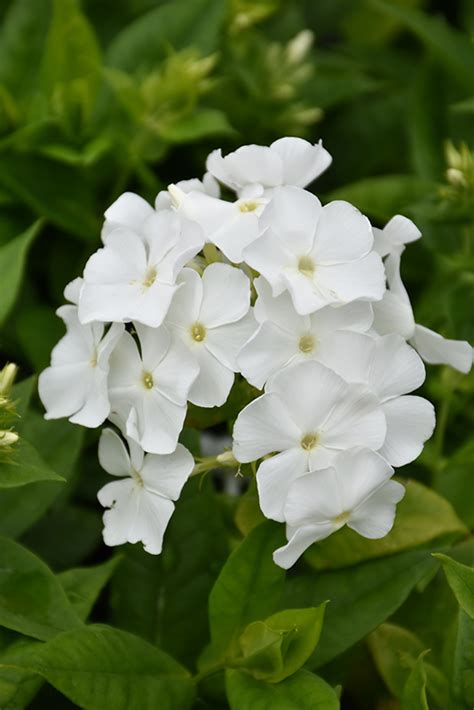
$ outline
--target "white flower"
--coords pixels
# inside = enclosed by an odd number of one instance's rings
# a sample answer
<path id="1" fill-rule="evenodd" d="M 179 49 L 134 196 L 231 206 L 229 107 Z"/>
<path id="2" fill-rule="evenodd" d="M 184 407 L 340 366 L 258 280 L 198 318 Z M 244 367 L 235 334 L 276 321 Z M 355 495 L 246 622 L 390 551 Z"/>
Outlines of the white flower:
<path id="1" fill-rule="evenodd" d="M 388 288 L 381 301 L 373 304 L 374 310 L 374 328 L 379 334 L 398 333 L 408 340 L 416 349 L 425 362 L 432 364 L 446 364 L 464 373 L 468 373 L 472 367 L 473 357 L 473 349 L 467 341 L 463 341 L 447 339 L 435 332 L 421 325 L 416 324 L 409 296 L 401 278 L 400 272 L 401 250 L 394 249 L 387 257 L 384 262 Z"/>
<path id="2" fill-rule="evenodd" d="M 317 359 L 318 347 L 335 331 L 342 330 L 367 331 L 374 320 L 371 303 L 361 301 L 338 307 L 327 306 L 310 315 L 301 316 L 296 313 L 289 294 L 285 292 L 273 298 L 270 286 L 262 276 L 253 281 L 258 294 L 254 310 L 255 317 L 260 325 L 255 333 L 243 347 L 238 356 L 238 362 L 243 375 L 254 386 L 261 389 L 270 376 L 284 367 L 309 359 Z"/>
<path id="3" fill-rule="evenodd" d="M 323 342 L 318 350 L 318 359 L 348 382 L 364 384 L 378 397 L 387 422 L 387 431 L 384 443 L 378 451 L 393 466 L 401 466 L 411 462 L 421 453 L 425 441 L 432 435 L 435 424 L 434 406 L 423 397 L 406 395 L 421 386 L 425 378 L 425 370 L 422 360 L 413 348 L 409 346 L 401 336 L 393 334 L 382 337 L 373 337 L 359 333 L 339 331 L 333 334 Z"/>
<path id="4" fill-rule="evenodd" d="M 373 228 L 374 238 L 374 249 L 382 258 L 394 252 L 402 253 L 405 248 L 405 245 L 421 238 L 421 232 L 411 220 L 401 215 L 395 215 L 385 226 L 383 229 Z"/>
<path id="5" fill-rule="evenodd" d="M 100 425 L 109 414 L 110 406 L 107 388 L 107 381 L 109 370 L 109 359 L 112 352 L 122 334 L 124 326 L 120 324 L 114 324 L 105 332 L 104 323 L 91 323 L 83 326 L 78 320 L 77 307 L 73 305 L 64 305 L 57 310 L 57 315 L 61 317 L 67 327 L 67 332 L 54 348 L 51 357 L 51 366 L 45 369 L 40 375 L 38 384 L 40 397 L 46 409 L 45 419 L 68 417 L 71 422 L 94 428 Z M 81 280 L 76 280 L 66 287 L 65 294 L 67 298 L 75 299 Z"/>
<path id="6" fill-rule="evenodd" d="M 209 172 L 204 174 L 202 181 L 196 178 L 179 181 L 173 186 L 181 192 L 184 193 L 196 192 L 203 193 L 215 198 L 220 198 L 220 189 L 219 184 Z M 174 202 L 168 190 L 163 190 L 158 193 L 155 202 L 155 209 L 158 210 L 174 207 Z"/>
<path id="7" fill-rule="evenodd" d="M 108 235 L 106 245 L 89 258 L 84 271 L 84 281 L 79 302 L 79 315 L 81 322 L 87 323 L 93 320 L 119 322 L 136 321 L 156 328 L 161 324 L 166 314 L 173 296 L 177 289 L 176 280 L 179 272 L 185 263 L 199 252 L 204 242 L 200 226 L 178 216 L 172 209 L 155 212 L 144 221 L 141 234 L 129 229 L 117 228 Z"/>
<path id="8" fill-rule="evenodd" d="M 170 185 L 168 189 L 172 199 L 179 212 L 189 219 L 198 223 L 203 231 L 206 242 L 213 244 L 218 247 L 229 260 L 235 263 L 243 262 L 243 250 L 259 236 L 259 218 L 269 199 L 261 195 L 256 195 L 230 202 L 216 198 L 198 191 L 186 193 L 180 190 L 177 185 Z"/>
<path id="9" fill-rule="evenodd" d="M 193 458 L 187 449 L 179 444 L 174 452 L 168 455 L 145 454 L 139 445 L 128 438 L 129 453 L 120 437 L 110 429 L 106 429 L 102 432 L 99 444 L 99 459 L 101 466 L 111 475 L 120 479 L 107 484 L 98 492 L 99 503 L 109 509 L 103 514 L 104 526 L 103 535 L 105 543 L 110 546 L 142 541 L 146 553 L 161 554 L 163 536 L 175 507 L 173 502 L 179 498 L 182 488 L 192 471 L 194 464 Z"/>
<path id="10" fill-rule="evenodd" d="M 194 358 L 180 341 L 172 337 L 164 325 L 156 330 L 135 323 L 140 345 L 140 352 L 135 340 L 128 332 L 124 332 L 115 349 L 110 361 L 109 390 L 112 412 L 117 413 L 124 422 L 127 436 L 140 444 L 145 451 L 158 454 L 168 454 L 175 450 L 186 412 L 187 397 L 192 384 L 198 375 L 199 369 Z"/>
<path id="11" fill-rule="evenodd" d="M 323 147 L 321 141 L 314 146 L 304 139 L 292 137 L 285 137 L 272 143 L 270 147 L 255 145 L 242 146 L 234 152 L 222 157 L 221 150 L 215 150 L 208 156 L 206 166 L 208 171 L 222 183 L 239 193 L 250 186 L 257 186 L 263 189 L 286 185 L 305 187 L 327 169 L 333 160 L 330 155 Z"/>
<path id="12" fill-rule="evenodd" d="M 275 188 L 272 200 L 263 213 L 260 223 L 265 232 L 244 250 L 244 257 L 247 263 L 262 274 L 271 284 L 274 296 L 279 296 L 285 289 L 289 291 L 296 311 L 303 316 L 314 312 L 327 305 L 340 305 L 357 300 L 380 300 L 385 290 L 385 276 L 381 257 L 372 251 L 373 235 L 369 221 L 354 207 L 347 202 L 335 201 L 323 207 L 315 196 L 297 187 Z"/>
<path id="13" fill-rule="evenodd" d="M 286 569 L 290 568 L 310 545 L 325 538 L 346 525 L 364 537 L 374 539 L 383 537 L 391 530 L 394 521 L 396 504 L 403 498 L 406 489 L 399 483 L 390 479 L 394 471 L 379 455 L 367 449 L 357 448 L 340 454 L 333 467 L 306 474 L 295 481 L 290 488 L 284 511 L 287 527 L 288 544 L 275 551 L 273 556 L 275 563 Z"/>
<path id="14" fill-rule="evenodd" d="M 105 219 L 101 234 L 102 242 L 106 243 L 109 235 L 114 230 L 118 228 L 127 228 L 135 232 L 140 232 L 146 219 L 152 215 L 154 211 L 150 204 L 137 194 L 130 192 L 125 192 L 117 198 L 113 204 L 105 211 L 104 215 Z"/>
<path id="15" fill-rule="evenodd" d="M 172 303 L 165 322 L 168 328 L 179 337 L 199 364 L 199 374 L 189 392 L 188 398 L 192 403 L 205 407 L 221 406 L 226 400 L 234 380 L 234 373 L 240 371 L 235 358 L 238 352 L 255 328 L 253 317 L 249 314 L 250 300 L 250 282 L 242 271 L 225 264 L 215 263 L 206 268 L 201 278 L 196 272 L 190 269 L 183 269 L 179 279 L 181 286 Z"/>
<path id="16" fill-rule="evenodd" d="M 257 474 L 257 481 L 261 509 L 266 516 L 279 521 L 284 520 L 283 511 L 288 490 L 293 480 L 311 470 L 327 468 L 339 452 L 360 445 L 377 451 L 383 444 L 386 434 L 385 416 L 375 395 L 362 385 L 350 385 L 326 366 L 310 360 L 285 369 L 273 377 L 267 385 L 265 393 L 245 407 L 235 422 L 233 452 L 237 460 L 243 463 L 254 461 L 269 454 L 278 453 L 260 464 Z"/>

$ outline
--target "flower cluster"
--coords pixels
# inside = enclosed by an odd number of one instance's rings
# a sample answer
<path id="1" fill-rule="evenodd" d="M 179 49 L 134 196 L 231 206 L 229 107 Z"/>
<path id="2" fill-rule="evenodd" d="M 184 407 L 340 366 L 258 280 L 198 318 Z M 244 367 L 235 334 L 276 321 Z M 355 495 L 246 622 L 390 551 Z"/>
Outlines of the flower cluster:
<path id="1" fill-rule="evenodd" d="M 219 407 L 226 402 L 237 372 L 261 393 L 238 414 L 233 431 L 233 454 L 237 463 L 256 462 L 259 499 L 264 516 L 286 524 L 288 543 L 273 555 L 280 566 L 290 567 L 310 544 L 347 525 L 368 539 L 387 535 L 405 488 L 393 479 L 394 469 L 415 460 L 435 427 L 434 409 L 428 401 L 412 394 L 425 380 L 424 362 L 449 364 L 466 373 L 473 362 L 469 343 L 447 340 L 415 322 L 411 305 L 400 276 L 400 259 L 406 244 L 422 236 L 410 220 L 396 215 L 383 230 L 373 228 L 366 217 L 346 201 L 323 204 L 305 188 L 331 164 L 331 157 L 321 144 L 313 145 L 299 138 L 282 138 L 269 147 L 248 145 L 224 157 L 219 149 L 208 156 L 205 178 L 183 181 L 158 194 L 153 207 L 136 194 L 124 193 L 105 213 L 101 247 L 87 262 L 83 275 L 65 288 L 66 305 L 57 310 L 68 331 L 53 350 L 51 364 L 40 376 L 39 390 L 49 418 L 66 417 L 83 426 L 98 427 L 108 418 L 114 427 L 103 430 L 99 446 L 99 463 L 115 479 L 98 492 L 99 501 L 104 507 L 104 540 L 109 545 L 141 541 L 148 552 L 158 555 L 175 502 L 194 467 L 193 457 L 178 441 L 190 402 L 200 407 Z M 221 198 L 219 183 L 236 193 L 233 202 Z"/>

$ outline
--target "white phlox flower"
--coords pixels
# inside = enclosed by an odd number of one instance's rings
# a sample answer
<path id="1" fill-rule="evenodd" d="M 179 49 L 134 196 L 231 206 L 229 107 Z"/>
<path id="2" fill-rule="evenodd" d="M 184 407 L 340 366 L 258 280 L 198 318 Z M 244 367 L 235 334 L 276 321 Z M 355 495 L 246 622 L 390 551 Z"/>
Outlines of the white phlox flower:
<path id="1" fill-rule="evenodd" d="M 156 328 L 162 323 L 177 288 L 176 279 L 183 265 L 198 253 L 203 244 L 202 232 L 199 225 L 177 215 L 172 209 L 152 213 L 144 222 L 140 233 L 121 227 L 112 231 L 108 236 L 106 245 L 91 256 L 86 265 L 79 303 L 79 317 L 82 323 L 96 321 L 128 322 L 133 320 Z"/>
<path id="2" fill-rule="evenodd" d="M 175 452 L 167 455 L 145 454 L 140 446 L 131 439 L 127 439 L 128 450 L 120 437 L 112 429 L 105 429 L 101 435 L 98 454 L 102 468 L 117 479 L 101 488 L 97 494 L 100 504 L 108 509 L 103 515 L 104 526 L 103 535 L 105 543 L 110 546 L 132 543 L 142 542 L 146 552 L 153 554 L 160 554 L 164 534 L 175 507 L 173 501 L 177 500 L 186 481 L 193 470 L 194 462 L 193 457 L 185 447 L 178 443 Z"/>
<path id="3" fill-rule="evenodd" d="M 40 397 L 46 410 L 45 419 L 68 417 L 71 422 L 94 428 L 103 423 L 110 411 L 108 391 L 109 358 L 124 329 L 122 324 L 113 324 L 107 329 L 103 323 L 94 322 L 84 325 L 79 322 L 76 305 L 64 305 L 55 312 L 64 321 L 67 331 L 54 348 L 51 355 L 51 365 L 40 374 L 38 385 Z M 71 300 L 75 299 L 81 286 L 79 278 L 66 287 L 65 296 Z"/>
<path id="4" fill-rule="evenodd" d="M 305 473 L 330 466 L 339 452 L 360 445 L 375 450 L 381 449 L 386 435 L 385 416 L 377 397 L 364 385 L 349 384 L 329 368 L 315 361 L 306 361 L 285 369 L 274 376 L 267 385 L 264 394 L 247 405 L 240 413 L 234 425 L 233 438 L 233 452 L 236 459 L 244 464 L 275 453 L 261 463 L 257 472 L 257 484 L 261 509 L 267 517 L 280 521 L 284 521 L 284 507 L 289 487 L 294 480 Z"/>
<path id="5" fill-rule="evenodd" d="M 183 193 L 198 192 L 216 198 L 220 198 L 220 189 L 219 184 L 215 178 L 207 171 L 201 180 L 197 178 L 179 181 L 173 186 Z M 172 208 L 176 206 L 168 189 L 159 192 L 155 200 L 155 209 L 158 210 Z"/>
<path id="6" fill-rule="evenodd" d="M 334 201 L 322 207 L 318 199 L 310 193 L 297 187 L 283 187 L 274 189 L 272 200 L 263 213 L 259 223 L 264 233 L 244 250 L 245 261 L 267 279 L 271 285 L 274 297 L 288 289 L 296 311 L 301 315 L 310 314 L 328 305 L 341 305 L 358 300 L 372 301 L 381 299 L 385 290 L 385 274 L 380 256 L 373 249 L 373 235 L 369 221 L 354 207 L 345 201 Z"/>
<path id="7" fill-rule="evenodd" d="M 347 382 L 363 384 L 379 398 L 386 419 L 387 431 L 383 444 L 378 451 L 392 465 L 398 467 L 411 462 L 421 453 L 425 441 L 432 435 L 435 424 L 434 407 L 429 401 L 421 397 L 407 394 L 421 386 L 425 378 L 425 370 L 422 360 L 416 352 L 401 336 L 394 334 L 381 337 L 373 337 L 360 333 L 339 331 L 333 334 L 322 343 L 318 351 L 318 359 L 336 372 Z"/>
<path id="8" fill-rule="evenodd" d="M 261 389 L 269 377 L 283 368 L 301 361 L 315 359 L 321 345 L 334 331 L 347 330 L 365 332 L 371 327 L 373 319 L 372 305 L 368 302 L 357 301 L 338 307 L 327 306 L 310 315 L 300 316 L 295 310 L 288 291 L 274 298 L 270 286 L 262 276 L 253 281 L 258 296 L 254 309 L 254 314 L 259 325 L 255 333 L 239 352 L 238 361 L 242 374 L 254 386 Z"/>
<path id="9" fill-rule="evenodd" d="M 417 228 L 409 219 L 396 215 L 383 230 L 377 230 L 384 237 L 378 241 L 378 249 L 382 256 L 387 255 L 384 263 L 388 288 L 381 301 L 374 303 L 374 328 L 379 334 L 398 333 L 411 343 L 426 363 L 433 364 L 446 364 L 463 373 L 468 373 L 472 367 L 473 357 L 473 349 L 467 341 L 447 339 L 434 331 L 416 323 L 410 299 L 402 280 L 400 272 L 401 255 L 404 249 L 404 244 L 418 239 L 421 235 Z M 377 237 L 375 241 L 377 249 Z"/>
<path id="10" fill-rule="evenodd" d="M 165 326 L 158 328 L 149 328 L 140 324 L 135 324 L 138 337 L 138 343 L 129 332 L 125 331 L 118 342 L 110 359 L 109 392 L 112 412 L 118 415 L 125 423 L 125 431 L 127 436 L 140 444 L 145 451 L 158 454 L 168 454 L 174 451 L 183 425 L 186 412 L 187 399 L 191 386 L 199 373 L 199 367 L 195 359 L 181 341 L 173 337 Z"/>
<path id="11" fill-rule="evenodd" d="M 327 169 L 332 162 L 332 158 L 321 142 L 314 145 L 301 138 L 285 137 L 274 142 L 269 146 L 251 145 L 243 146 L 223 158 L 220 148 L 214 151 L 208 156 L 206 166 L 208 171 L 218 180 L 239 194 L 248 187 L 257 187 L 263 190 L 285 185 L 304 187 L 314 180 Z"/>
<path id="12" fill-rule="evenodd" d="M 203 407 L 221 406 L 226 401 L 234 379 L 234 373 L 239 371 L 236 359 L 237 353 L 256 328 L 250 308 L 250 283 L 246 275 L 240 270 L 225 264 L 215 263 L 210 265 L 203 271 L 202 279 L 193 269 L 183 269 L 179 278 L 181 286 L 172 303 L 165 322 L 170 331 L 178 337 L 199 365 L 199 374 L 189 390 L 188 398 L 190 402 Z"/>
<path id="13" fill-rule="evenodd" d="M 401 484 L 390 479 L 394 471 L 381 456 L 367 449 L 357 448 L 339 454 L 333 467 L 308 473 L 294 481 L 289 490 L 284 510 L 288 543 L 275 551 L 273 556 L 275 563 L 286 569 L 290 568 L 310 545 L 329 536 L 346 525 L 364 537 L 371 539 L 383 538 L 391 530 L 394 521 L 396 504 L 404 497 L 405 489 Z"/>

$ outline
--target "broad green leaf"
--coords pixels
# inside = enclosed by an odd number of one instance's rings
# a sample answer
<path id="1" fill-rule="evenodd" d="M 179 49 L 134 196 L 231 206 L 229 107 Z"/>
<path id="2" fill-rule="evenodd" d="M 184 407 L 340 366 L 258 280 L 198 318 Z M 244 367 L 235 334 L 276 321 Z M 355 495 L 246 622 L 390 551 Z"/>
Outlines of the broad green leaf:
<path id="1" fill-rule="evenodd" d="M 463 524 L 458 518 L 450 504 L 442 497 L 417 481 L 409 481 L 406 486 L 406 495 L 398 506 L 394 526 L 388 535 L 378 540 L 368 540 L 346 527 L 322 542 L 314 544 L 306 553 L 305 558 L 315 569 L 327 569 L 345 567 L 367 559 L 391 555 L 436 540 L 459 537 L 467 532 Z"/>
<path id="2" fill-rule="evenodd" d="M 54 311 L 50 306 L 22 303 L 22 307 L 15 314 L 12 325 L 15 329 L 18 341 L 26 358 L 37 373 L 49 366 L 52 348 L 57 343 L 64 333 L 64 326 L 60 319 L 55 315 Z"/>
<path id="3" fill-rule="evenodd" d="M 239 499 L 235 513 L 235 522 L 240 532 L 245 536 L 255 527 L 263 522 L 265 519 L 259 505 L 258 495 L 256 487 L 255 478 L 253 478 L 250 483 L 249 487 L 245 493 Z"/>
<path id="4" fill-rule="evenodd" d="M 280 683 L 272 684 L 257 680 L 243 671 L 229 670 L 226 673 L 226 684 L 227 694 L 231 710 L 338 710 L 340 706 L 339 701 L 334 690 L 321 678 L 305 670 L 301 670 Z"/>
<path id="5" fill-rule="evenodd" d="M 418 658 L 407 679 L 401 700 L 400 706 L 400 710 L 429 710 L 426 694 L 426 674 L 423 660 L 424 652 Z"/>
<path id="6" fill-rule="evenodd" d="M 39 673 L 51 684 L 78 706 L 94 710 L 185 710 L 191 707 L 194 695 L 194 689 L 191 677 L 176 661 L 156 647 L 129 633 L 101 625 L 93 625 L 60 634 L 53 640 L 20 658 L 12 659 L 12 665 Z M 8 658 L 3 658 L 3 663 L 8 663 Z"/>
<path id="7" fill-rule="evenodd" d="M 309 663 L 309 667 L 320 667 L 337 656 L 373 630 L 395 612 L 406 599 L 415 586 L 436 564 L 429 552 L 422 550 L 413 550 L 400 553 L 389 557 L 367 561 L 341 570 L 320 572 L 309 572 L 287 579 L 283 601 L 285 608 L 291 604 L 301 607 L 308 606 L 315 606 L 329 599 L 325 615 L 325 620 L 319 644 Z"/>
<path id="8" fill-rule="evenodd" d="M 0 249 L 0 282 L 2 285 L 2 297 L 0 300 L 0 325 L 2 324 L 9 313 L 15 302 L 22 282 L 26 259 L 30 245 L 38 234 L 42 223 L 38 221 L 22 234 L 4 245 Z M 5 168 L 2 167 L 2 173 Z"/>
<path id="9" fill-rule="evenodd" d="M 9 152 L 0 152 L 0 160 L 2 167 L 0 174 L 0 187 L 4 188 L 20 201 L 24 203 L 41 217 L 45 217 L 48 221 L 85 240 L 93 243 L 98 239 L 100 225 L 95 213 L 93 190 L 90 181 L 86 181 L 80 171 L 52 160 L 31 155 Z"/>
<path id="10" fill-rule="evenodd" d="M 236 666 L 245 668 L 253 677 L 270 682 L 279 682 L 296 672 L 306 661 L 314 650 L 319 640 L 323 622 L 325 603 L 316 608 L 300 609 L 290 609 L 279 612 L 271 616 L 264 621 L 256 621 L 248 625 L 238 640 L 242 656 L 236 659 Z"/>
<path id="11" fill-rule="evenodd" d="M 99 595 L 108 582 L 115 571 L 122 558 L 118 556 L 110 559 L 106 562 L 97 566 L 71 569 L 61 573 L 57 577 L 67 595 L 72 606 L 80 618 L 85 621 L 88 617 Z"/>
<path id="12" fill-rule="evenodd" d="M 413 204 L 432 193 L 433 187 L 431 183 L 411 175 L 383 175 L 383 176 L 366 178 L 339 188 L 325 196 L 325 201 L 334 200 L 346 200 L 352 203 L 365 214 L 383 222 L 389 220 L 394 214 L 406 212 Z"/>
<path id="13" fill-rule="evenodd" d="M 37 382 L 37 377 L 33 375 L 29 377 L 14 383 L 11 394 L 11 398 L 15 405 L 15 411 L 21 418 L 25 415 L 29 407 L 32 396 L 36 390 Z"/>
<path id="14" fill-rule="evenodd" d="M 170 47 L 176 50 L 187 48 L 191 45 L 205 54 L 210 54 L 217 49 L 220 31 L 228 9 L 227 0 L 174 0 L 144 14 L 126 27 L 114 38 L 106 53 L 106 63 L 124 70 L 135 71 L 153 67 L 165 56 Z"/>
<path id="15" fill-rule="evenodd" d="M 452 73 L 455 78 L 464 84 L 467 89 L 472 91 L 474 84 L 474 48 L 468 37 L 457 30 L 443 18 L 434 16 L 414 10 L 395 5 L 385 0 L 372 0 L 374 6 L 402 22 L 407 27 L 431 50 L 440 58 L 443 63 Z"/>
<path id="16" fill-rule="evenodd" d="M 161 137 L 172 143 L 183 143 L 197 141 L 210 136 L 219 135 L 228 135 L 235 132 L 224 113 L 216 109 L 202 109 L 196 111 L 190 116 L 164 126 L 160 131 Z"/>
<path id="17" fill-rule="evenodd" d="M 114 623 L 127 630 L 140 635 L 159 646 L 189 667 L 193 667 L 198 655 L 209 639 L 207 611 L 209 593 L 229 552 L 228 537 L 218 499 L 209 481 L 203 481 L 198 477 L 192 477 L 185 486 L 167 530 L 162 554 L 158 557 L 150 555 L 137 545 L 124 548 L 124 558 L 112 581 L 111 594 Z M 192 444 L 192 438 L 188 429 L 183 443 Z"/>
<path id="18" fill-rule="evenodd" d="M 282 593 L 285 575 L 284 571 L 273 562 L 272 555 L 273 551 L 282 544 L 284 534 L 281 526 L 267 521 L 250 532 L 229 557 L 214 585 L 209 598 L 209 616 L 212 646 L 216 655 L 225 654 L 230 647 L 235 647 L 238 636 L 250 622 L 264 619 L 277 608 Z"/>
<path id="19" fill-rule="evenodd" d="M 35 448 L 22 436 L 16 444 L 8 462 L 4 463 L 0 466 L 0 489 L 22 486 L 39 481 L 66 481 L 63 477 L 57 474 L 41 457 Z"/>
<path id="20" fill-rule="evenodd" d="M 80 626 L 81 622 L 70 604 L 62 587 L 49 568 L 38 558 L 19 544 L 6 538 L 0 538 L 0 625 L 41 640 L 47 640 L 64 630 Z"/>
<path id="21" fill-rule="evenodd" d="M 452 671 L 451 686 L 454 697 L 459 701 L 464 701 L 469 708 L 474 707 L 474 620 L 460 608 L 457 621 L 455 641 L 452 660 Z"/>
<path id="22" fill-rule="evenodd" d="M 433 487 L 452 504 L 458 515 L 470 529 L 474 528 L 474 492 L 472 472 L 474 465 L 474 441 L 469 441 L 446 461 L 446 465 L 434 475 Z M 464 297 L 460 302 L 467 302 Z"/>
<path id="23" fill-rule="evenodd" d="M 474 620 L 474 568 L 462 564 L 443 554 L 435 553 L 434 556 L 441 562 L 449 584 L 461 608 Z"/>

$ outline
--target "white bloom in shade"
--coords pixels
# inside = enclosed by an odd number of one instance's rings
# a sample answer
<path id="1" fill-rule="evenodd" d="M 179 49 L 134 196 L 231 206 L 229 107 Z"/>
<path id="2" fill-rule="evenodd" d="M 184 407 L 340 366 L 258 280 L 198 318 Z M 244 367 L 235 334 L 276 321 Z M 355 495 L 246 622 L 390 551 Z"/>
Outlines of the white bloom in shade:
<path id="1" fill-rule="evenodd" d="M 265 232 L 244 250 L 244 257 L 247 263 L 262 274 L 272 286 L 273 295 L 278 297 L 285 289 L 289 291 L 296 311 L 303 316 L 314 312 L 327 305 L 340 305 L 357 300 L 380 300 L 385 290 L 385 274 L 380 256 L 372 251 L 373 235 L 369 220 L 348 202 L 334 201 L 323 207 L 314 195 L 297 187 L 275 188 L 272 200 L 263 213 L 259 224 Z"/>
<path id="2" fill-rule="evenodd" d="M 223 405 L 226 400 L 234 380 L 234 373 L 240 371 L 235 356 L 256 327 L 250 310 L 250 284 L 248 278 L 240 270 L 224 264 L 214 263 L 207 267 L 201 277 L 191 269 L 183 269 L 179 279 L 181 286 L 172 303 L 165 322 L 167 327 L 181 340 L 199 365 L 199 374 L 192 385 L 188 397 L 189 401 L 199 406 L 210 407 Z"/>
<path id="3" fill-rule="evenodd" d="M 373 228 L 374 238 L 374 248 L 382 258 L 394 252 L 400 253 L 405 249 L 405 245 L 421 238 L 421 232 L 411 220 L 401 215 L 395 215 L 385 226 L 383 229 Z"/>
<path id="4" fill-rule="evenodd" d="M 425 362 L 432 364 L 444 364 L 449 365 L 454 368 L 463 373 L 468 373 L 472 367 L 473 359 L 473 349 L 470 344 L 466 341 L 453 340 L 444 338 L 439 334 L 423 326 L 416 324 L 413 336 L 411 337 L 410 342 L 416 349 Z"/>
<path id="5" fill-rule="evenodd" d="M 183 193 L 197 192 L 205 194 L 216 198 L 220 198 L 220 189 L 219 184 L 211 174 L 206 172 L 202 180 L 195 178 L 177 182 L 174 186 Z M 168 190 L 163 190 L 158 193 L 155 202 L 155 209 L 158 210 L 174 207 L 174 202 Z"/>
<path id="6" fill-rule="evenodd" d="M 116 476 L 118 480 L 107 484 L 97 493 L 100 504 L 109 509 L 103 514 L 104 526 L 103 535 L 105 543 L 110 546 L 142 541 L 146 553 L 161 554 L 163 536 L 175 507 L 173 501 L 177 500 L 186 481 L 193 470 L 194 462 L 193 458 L 187 449 L 179 444 L 174 452 L 168 455 L 144 454 L 143 450 L 133 441 L 128 439 L 129 453 L 120 437 L 110 429 L 106 429 L 102 432 L 99 444 L 99 460 L 102 467 L 112 476 Z"/>
<path id="7" fill-rule="evenodd" d="M 109 235 L 114 229 L 121 228 L 127 228 L 136 232 L 140 232 L 146 219 L 152 215 L 154 211 L 150 204 L 137 194 L 130 192 L 125 192 L 117 198 L 113 204 L 105 211 L 104 215 L 105 219 L 101 234 L 102 241 L 106 243 Z"/>
<path id="8" fill-rule="evenodd" d="M 383 538 L 391 530 L 394 521 L 396 504 L 403 498 L 406 489 L 399 483 L 390 479 L 394 471 L 379 455 L 367 449 L 357 448 L 340 454 L 333 467 L 306 474 L 292 484 L 286 501 L 284 513 L 287 524 L 288 544 L 275 551 L 273 557 L 276 564 L 286 569 L 290 568 L 310 545 L 325 538 L 346 525 L 364 537 L 371 539 Z"/>
<path id="9" fill-rule="evenodd" d="M 243 146 L 223 158 L 220 149 L 214 151 L 208 156 L 206 166 L 208 171 L 222 183 L 239 193 L 250 186 L 256 186 L 265 189 L 286 185 L 305 187 L 325 171 L 332 161 L 330 154 L 323 148 L 321 140 L 318 144 L 314 145 L 303 139 L 292 137 L 286 137 L 273 142 L 270 147 L 255 145 Z"/>
<path id="10" fill-rule="evenodd" d="M 270 286 L 262 276 L 254 281 L 258 296 L 253 312 L 259 324 L 257 331 L 243 347 L 238 356 L 238 362 L 242 373 L 251 384 L 261 389 L 269 377 L 284 367 L 309 359 L 317 359 L 320 346 L 332 333 L 339 330 L 366 331 L 371 327 L 373 319 L 372 307 L 370 303 L 361 301 L 337 307 L 327 306 L 310 315 L 300 316 L 295 311 L 289 293 L 285 292 L 273 298 Z"/>
<path id="11" fill-rule="evenodd" d="M 242 463 L 254 461 L 269 454 L 278 453 L 262 462 L 256 474 L 261 510 L 268 517 L 282 522 L 285 502 L 290 485 L 295 479 L 311 470 L 322 469 L 332 464 L 338 453 L 358 445 L 377 450 L 383 445 L 386 434 L 385 416 L 380 406 L 378 398 L 364 386 L 347 384 L 340 376 L 318 362 L 307 361 L 285 369 L 273 377 L 267 385 L 265 393 L 245 407 L 240 413 L 235 423 L 233 451 L 235 458 Z"/>
<path id="12" fill-rule="evenodd" d="M 109 370 L 109 359 L 113 350 L 122 334 L 124 328 L 123 324 L 114 324 L 106 331 L 103 323 L 91 323 L 83 326 L 78 320 L 77 307 L 73 305 L 64 305 L 56 311 L 66 325 L 67 332 L 54 348 L 51 357 L 51 365 L 41 373 L 38 384 L 40 397 L 46 409 L 45 419 L 68 417 L 71 422 L 94 428 L 100 425 L 109 414 L 110 406 L 107 388 L 107 382 Z M 65 293 L 67 297 L 75 298 L 79 284 L 77 280 L 66 287 Z"/>
<path id="13" fill-rule="evenodd" d="M 175 450 L 180 432 L 185 418 L 188 393 L 199 372 L 199 368 L 195 360 L 186 347 L 177 339 L 173 338 L 165 326 L 155 329 L 135 324 L 140 344 L 140 352 L 135 340 L 128 332 L 124 332 L 115 349 L 110 361 L 109 390 L 112 412 L 117 414 L 125 423 L 125 431 L 127 436 L 140 444 L 145 451 L 158 454 L 168 454 Z"/>
<path id="14" fill-rule="evenodd" d="M 165 317 L 172 298 L 177 289 L 176 280 L 179 272 L 186 262 L 197 254 L 203 245 L 202 233 L 198 225 L 179 217 L 172 209 L 152 213 L 143 224 L 141 234 L 126 228 L 118 228 L 109 234 L 106 245 L 91 256 L 86 265 L 79 304 L 79 317 L 81 322 L 100 321 L 125 322 L 133 320 L 153 327 L 159 326 Z"/>
<path id="15" fill-rule="evenodd" d="M 422 360 L 413 348 L 408 345 L 400 335 L 393 334 L 382 337 L 372 337 L 358 333 L 341 331 L 334 333 L 322 343 L 318 351 L 318 356 L 321 362 L 329 366 L 347 382 L 364 384 L 379 398 L 387 423 L 387 434 L 382 446 L 378 451 L 392 466 L 401 466 L 411 462 L 421 453 L 425 441 L 432 435 L 435 424 L 435 414 L 433 405 L 423 397 L 406 395 L 421 386 L 425 378 L 425 370 Z"/>

